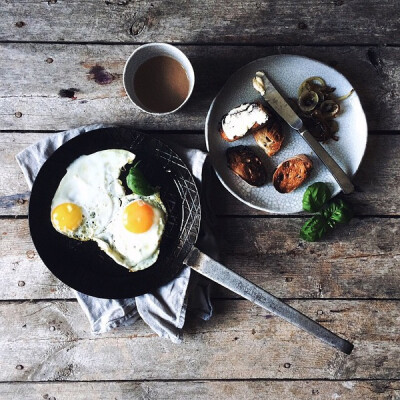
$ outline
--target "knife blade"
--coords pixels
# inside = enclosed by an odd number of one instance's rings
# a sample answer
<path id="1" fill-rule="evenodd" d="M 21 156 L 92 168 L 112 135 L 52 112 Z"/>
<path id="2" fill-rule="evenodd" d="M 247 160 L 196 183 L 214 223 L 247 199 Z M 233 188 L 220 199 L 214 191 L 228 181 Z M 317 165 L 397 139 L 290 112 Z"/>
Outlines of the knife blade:
<path id="1" fill-rule="evenodd" d="M 254 88 L 262 95 L 267 102 L 275 111 L 279 115 L 284 119 L 286 123 L 299 133 L 331 173 L 344 193 L 347 194 L 354 192 L 354 187 L 347 175 L 337 163 L 322 146 L 311 134 L 305 127 L 301 119 L 290 106 L 274 86 L 263 71 L 258 71 L 253 81 Z"/>

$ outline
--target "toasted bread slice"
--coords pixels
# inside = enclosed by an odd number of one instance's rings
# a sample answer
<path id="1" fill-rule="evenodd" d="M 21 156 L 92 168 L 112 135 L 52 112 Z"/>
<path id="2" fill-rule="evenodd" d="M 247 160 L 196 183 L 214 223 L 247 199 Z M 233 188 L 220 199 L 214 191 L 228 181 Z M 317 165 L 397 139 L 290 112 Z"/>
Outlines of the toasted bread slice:
<path id="1" fill-rule="evenodd" d="M 248 146 L 239 146 L 231 147 L 227 149 L 226 153 L 228 166 L 233 172 L 244 180 L 249 184 L 253 186 L 261 186 L 265 184 L 267 179 L 266 171 L 264 166 L 259 158 Z"/>
<path id="2" fill-rule="evenodd" d="M 223 139 L 229 142 L 235 141 L 247 135 L 264 126 L 267 122 L 270 115 L 263 105 L 259 103 L 245 103 L 233 109 L 222 118 L 219 131 Z"/>
<path id="3" fill-rule="evenodd" d="M 308 178 L 313 167 L 312 161 L 304 154 L 300 154 L 290 158 L 279 164 L 275 171 L 273 175 L 273 184 L 276 190 L 281 193 L 289 193 L 296 189 L 303 184 L 306 179 Z"/>
<path id="4" fill-rule="evenodd" d="M 259 146 L 264 149 L 267 155 L 271 157 L 279 151 L 282 145 L 284 138 L 282 131 L 282 127 L 280 123 L 273 119 L 269 119 L 265 126 L 253 132 L 253 136 Z"/>

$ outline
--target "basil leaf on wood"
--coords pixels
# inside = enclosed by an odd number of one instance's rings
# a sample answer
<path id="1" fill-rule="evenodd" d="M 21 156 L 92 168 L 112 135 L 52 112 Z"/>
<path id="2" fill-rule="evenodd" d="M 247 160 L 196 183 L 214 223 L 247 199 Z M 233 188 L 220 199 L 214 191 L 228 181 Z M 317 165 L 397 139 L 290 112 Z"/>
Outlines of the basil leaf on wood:
<path id="1" fill-rule="evenodd" d="M 305 240 L 311 242 L 317 241 L 319 239 L 325 234 L 330 227 L 327 222 L 323 215 L 317 214 L 305 222 L 300 232 L 300 237 Z"/>
<path id="2" fill-rule="evenodd" d="M 337 222 L 342 224 L 347 223 L 351 220 L 353 216 L 353 212 L 347 204 L 342 200 L 335 200 L 329 204 L 327 208 L 323 210 L 323 214 L 325 218 L 329 220 L 330 225 L 334 226 Z"/>

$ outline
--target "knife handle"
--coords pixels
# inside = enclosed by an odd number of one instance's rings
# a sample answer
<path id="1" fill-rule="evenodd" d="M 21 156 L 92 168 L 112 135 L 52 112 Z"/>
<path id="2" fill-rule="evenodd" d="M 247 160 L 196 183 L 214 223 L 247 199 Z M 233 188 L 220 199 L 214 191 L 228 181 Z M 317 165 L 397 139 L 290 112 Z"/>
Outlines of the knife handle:
<path id="1" fill-rule="evenodd" d="M 186 258 L 184 263 L 201 274 L 229 289 L 256 304 L 269 311 L 318 338 L 320 340 L 346 354 L 350 354 L 354 346 L 348 341 L 340 337 L 272 295 L 264 290 L 211 258 L 194 247 Z"/>
<path id="2" fill-rule="evenodd" d="M 311 148 L 328 169 L 331 173 L 341 188 L 343 193 L 348 194 L 354 192 L 354 187 L 349 178 L 346 174 L 336 162 L 322 146 L 312 135 L 309 131 L 305 129 L 301 129 L 299 132 Z"/>

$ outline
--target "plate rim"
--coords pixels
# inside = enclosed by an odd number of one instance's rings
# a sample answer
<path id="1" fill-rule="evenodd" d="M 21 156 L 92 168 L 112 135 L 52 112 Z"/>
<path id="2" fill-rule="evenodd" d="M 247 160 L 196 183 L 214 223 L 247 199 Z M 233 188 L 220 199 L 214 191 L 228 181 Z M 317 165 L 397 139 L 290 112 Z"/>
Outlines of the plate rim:
<path id="1" fill-rule="evenodd" d="M 283 54 L 274 54 L 259 58 L 244 65 L 233 72 L 226 81 L 215 96 L 210 105 L 207 114 L 205 122 L 205 139 L 207 152 L 210 153 L 209 133 L 209 124 L 211 113 L 217 100 L 224 89 L 243 69 L 247 68 L 253 64 L 265 59 L 290 57 L 304 59 L 324 66 L 334 71 L 341 76 L 353 87 L 354 91 L 352 97 L 354 94 L 360 104 L 362 113 L 360 114 L 363 118 L 365 122 L 366 133 L 362 148 L 362 155 L 359 163 L 352 174 L 350 174 L 350 178 L 354 177 L 358 171 L 364 157 L 368 140 L 368 125 L 366 115 L 357 92 L 346 76 L 329 65 L 320 61 L 306 56 L 287 53 Z M 248 201 L 231 189 L 217 170 L 213 167 L 214 171 L 222 185 L 238 200 L 252 208 L 271 214 L 283 215 L 294 214 L 298 214 L 304 212 L 304 210 L 294 211 L 287 211 L 271 210 L 265 207 L 256 205 Z M 334 192 L 331 197 L 332 198 L 341 192 L 340 188 Z M 212 157 L 210 157 L 212 165 Z"/>

